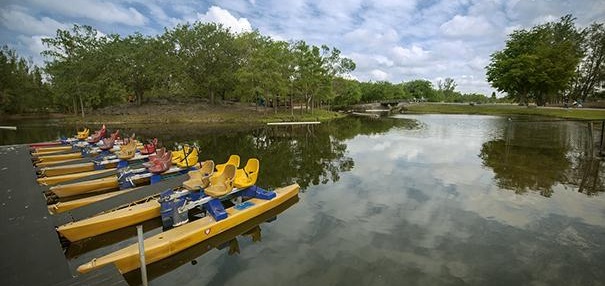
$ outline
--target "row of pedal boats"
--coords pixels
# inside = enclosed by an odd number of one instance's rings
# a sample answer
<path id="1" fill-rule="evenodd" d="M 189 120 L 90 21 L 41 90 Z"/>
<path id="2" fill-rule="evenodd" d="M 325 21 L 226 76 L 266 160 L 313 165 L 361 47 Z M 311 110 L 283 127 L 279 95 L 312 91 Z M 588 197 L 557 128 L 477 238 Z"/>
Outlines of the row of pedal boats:
<path id="1" fill-rule="evenodd" d="M 85 218 L 56 226 L 57 232 L 62 239 L 72 242 L 83 240 L 123 228 L 140 224 L 151 219 L 161 218 L 164 231 L 144 240 L 146 264 L 156 262 L 222 233 L 273 209 L 298 196 L 299 186 L 295 184 L 267 191 L 255 185 L 261 168 L 259 160 L 251 157 L 240 169 L 240 157 L 232 154 L 224 163 L 216 163 L 212 160 L 200 160 L 199 146 L 193 145 L 183 145 L 171 151 L 159 147 L 157 139 L 150 140 L 144 144 L 136 140 L 134 136 L 121 139 L 118 131 L 109 134 L 104 124 L 100 129 L 91 134 L 89 129 L 78 131 L 76 136 L 55 141 L 30 144 L 32 160 L 37 169 L 38 183 L 43 186 L 50 213 L 56 215 L 77 210 L 92 204 L 123 195 L 177 176 L 182 176 L 179 184 L 120 206 L 99 212 Z M 109 264 L 115 264 L 120 272 L 124 273 L 140 268 L 138 245 L 133 244 L 80 265 L 77 269 L 82 274 Z"/>

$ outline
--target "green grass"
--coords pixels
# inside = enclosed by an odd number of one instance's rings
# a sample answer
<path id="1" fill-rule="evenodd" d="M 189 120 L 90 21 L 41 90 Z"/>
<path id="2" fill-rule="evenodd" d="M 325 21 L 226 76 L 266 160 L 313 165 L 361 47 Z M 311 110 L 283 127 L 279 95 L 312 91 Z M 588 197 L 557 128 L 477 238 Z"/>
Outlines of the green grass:
<path id="1" fill-rule="evenodd" d="M 115 125 L 124 124 L 146 124 L 179 123 L 202 123 L 211 124 L 215 123 L 242 124 L 260 124 L 270 122 L 301 121 L 325 121 L 346 116 L 343 114 L 321 109 L 314 110 L 313 113 L 306 111 L 294 110 L 293 116 L 290 110 L 280 110 L 276 113 L 273 109 L 268 109 L 243 108 L 239 106 L 205 107 L 198 107 L 196 108 L 172 108 L 167 112 L 157 111 L 151 117 L 148 109 L 137 109 L 136 107 L 128 110 L 128 114 L 96 114 L 88 115 L 84 118 L 76 116 L 69 116 L 65 118 L 66 122 L 81 124 L 100 124 L 102 123 Z"/>
<path id="2" fill-rule="evenodd" d="M 264 123 L 271 122 L 301 121 L 319 121 L 323 122 L 329 120 L 346 116 L 345 114 L 330 111 L 321 109 L 315 109 L 312 113 L 308 112 L 304 112 L 301 114 L 300 110 L 294 110 L 294 116 L 291 111 L 281 111 L 276 114 L 272 111 L 267 111 L 266 114 L 260 117 L 259 121 Z"/>
<path id="3" fill-rule="evenodd" d="M 522 115 L 543 116 L 570 119 L 579 119 L 596 120 L 605 119 L 605 109 L 599 110 L 577 108 L 562 109 L 564 108 L 533 107 L 529 108 L 524 106 L 510 105 L 491 105 L 489 104 L 472 106 L 467 104 L 413 104 L 406 107 L 408 113 L 431 113 L 454 114 L 471 114 L 494 115 Z"/>

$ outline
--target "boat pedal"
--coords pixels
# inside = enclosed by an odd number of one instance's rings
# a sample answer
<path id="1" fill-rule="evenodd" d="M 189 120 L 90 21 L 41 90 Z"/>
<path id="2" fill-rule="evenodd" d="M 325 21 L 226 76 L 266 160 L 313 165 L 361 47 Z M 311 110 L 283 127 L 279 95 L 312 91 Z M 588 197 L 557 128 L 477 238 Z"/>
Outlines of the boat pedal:
<path id="1" fill-rule="evenodd" d="M 268 191 L 261 188 L 255 185 L 248 188 L 243 191 L 243 196 L 248 197 L 261 199 L 266 200 L 270 200 L 276 197 L 276 193 L 272 191 Z"/>
<path id="2" fill-rule="evenodd" d="M 246 201 L 235 205 L 234 208 L 238 210 L 243 210 L 255 205 L 253 203 L 249 201 Z"/>
<path id="3" fill-rule="evenodd" d="M 215 198 L 206 203 L 206 210 L 214 217 L 215 221 L 219 221 L 227 218 L 228 215 L 220 200 Z"/>

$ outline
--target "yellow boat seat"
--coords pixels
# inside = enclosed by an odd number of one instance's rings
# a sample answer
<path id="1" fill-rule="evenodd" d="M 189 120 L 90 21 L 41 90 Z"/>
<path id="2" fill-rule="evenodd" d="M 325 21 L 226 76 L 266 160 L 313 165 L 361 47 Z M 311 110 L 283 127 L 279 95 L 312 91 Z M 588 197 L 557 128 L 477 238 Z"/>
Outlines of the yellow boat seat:
<path id="1" fill-rule="evenodd" d="M 184 147 L 181 149 L 172 151 L 172 154 L 171 163 L 175 165 L 178 162 L 184 158 Z"/>
<path id="2" fill-rule="evenodd" d="M 255 158 L 250 158 L 243 169 L 237 169 L 234 181 L 234 186 L 239 189 L 244 189 L 249 187 L 255 184 L 257 180 L 260 166 L 259 160 Z"/>
<path id="3" fill-rule="evenodd" d="M 188 168 L 194 166 L 198 163 L 199 157 L 199 152 L 197 147 L 195 147 L 185 146 L 188 148 L 183 148 L 183 154 L 181 158 L 181 159 L 176 162 L 176 165 L 181 168 Z"/>
<path id="4" fill-rule="evenodd" d="M 223 171 L 218 176 L 210 178 L 210 186 L 204 189 L 205 194 L 212 197 L 217 198 L 221 197 L 231 192 L 234 186 L 234 179 L 236 171 L 236 167 L 228 163 L 223 169 Z"/>
<path id="5" fill-rule="evenodd" d="M 122 160 L 127 160 L 132 158 L 135 156 L 137 148 L 137 142 L 134 138 L 130 138 L 130 139 L 127 144 L 120 146 L 120 150 L 117 153 L 117 157 Z"/>
<path id="6" fill-rule="evenodd" d="M 85 128 L 81 131 L 77 131 L 77 139 L 82 140 L 86 140 L 90 133 L 90 130 L 87 128 Z"/>
<path id="7" fill-rule="evenodd" d="M 208 160 L 203 162 L 200 169 L 188 172 L 189 180 L 182 183 L 183 187 L 189 190 L 198 190 L 201 188 L 206 188 L 210 183 L 210 178 L 214 172 L 215 165 L 213 160 Z"/>
<path id="8" fill-rule="evenodd" d="M 223 164 L 217 164 L 215 167 L 217 171 L 217 174 L 222 172 L 224 167 L 228 164 L 234 165 L 237 168 L 239 168 L 240 163 L 240 159 L 239 155 L 230 155 L 230 156 L 227 162 Z"/>

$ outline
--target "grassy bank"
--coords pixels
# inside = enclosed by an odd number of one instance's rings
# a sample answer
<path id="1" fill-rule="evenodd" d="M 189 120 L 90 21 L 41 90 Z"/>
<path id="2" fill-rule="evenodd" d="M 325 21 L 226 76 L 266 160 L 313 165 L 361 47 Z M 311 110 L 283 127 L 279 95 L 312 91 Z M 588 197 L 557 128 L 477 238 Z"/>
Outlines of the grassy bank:
<path id="1" fill-rule="evenodd" d="M 173 123 L 192 123 L 217 124 L 221 123 L 244 124 L 258 124 L 270 122 L 299 121 L 325 121 L 345 116 L 342 114 L 325 110 L 314 110 L 312 113 L 308 111 L 294 110 L 294 116 L 290 109 L 281 109 L 276 112 L 270 108 L 258 108 L 253 106 L 240 104 L 224 105 L 190 104 L 182 104 L 156 105 L 148 104 L 141 106 L 114 107 L 96 111 L 83 117 L 71 115 L 65 118 L 66 122 L 81 124 L 99 124 L 103 123 L 115 125 L 118 124 L 142 124 Z"/>
<path id="2" fill-rule="evenodd" d="M 467 104 L 413 104 L 406 106 L 408 113 L 431 113 L 454 114 L 470 114 L 493 115 L 523 115 L 544 116 L 571 119 L 605 119 L 605 109 L 601 110 L 592 109 L 572 108 L 564 109 L 566 108 L 534 107 L 529 107 L 513 105 L 488 105 L 490 104 L 472 106 Z"/>

